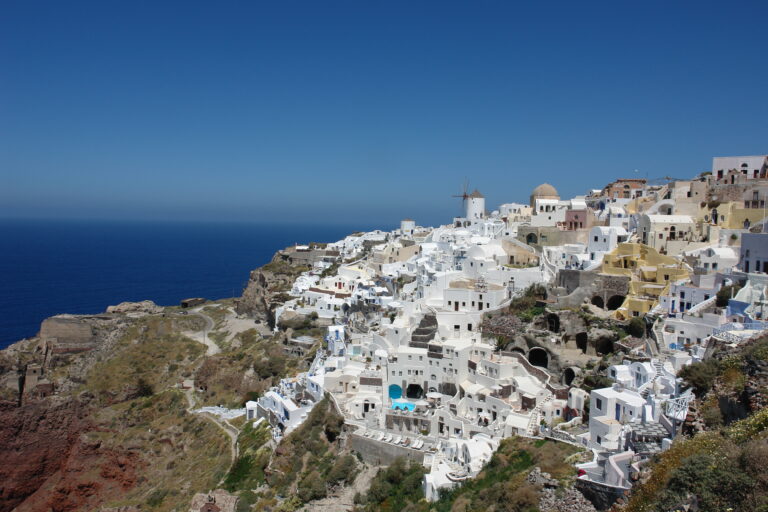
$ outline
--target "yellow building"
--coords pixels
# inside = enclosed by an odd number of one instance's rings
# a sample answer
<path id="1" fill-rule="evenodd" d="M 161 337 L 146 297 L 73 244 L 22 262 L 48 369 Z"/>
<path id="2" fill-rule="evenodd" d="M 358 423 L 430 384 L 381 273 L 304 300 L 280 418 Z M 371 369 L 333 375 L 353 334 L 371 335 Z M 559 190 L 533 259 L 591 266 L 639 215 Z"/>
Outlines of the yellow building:
<path id="1" fill-rule="evenodd" d="M 714 201 L 707 203 L 701 203 L 697 218 L 707 224 L 717 225 L 724 229 L 745 229 L 765 218 L 765 210 L 758 208 L 745 208 L 743 201 L 718 202 Z"/>
<path id="2" fill-rule="evenodd" d="M 654 249 L 646 245 L 633 243 L 621 243 L 613 251 L 605 255 L 601 272 L 608 275 L 626 276 L 630 278 L 629 291 L 623 303 L 614 313 L 616 319 L 625 320 L 646 314 L 658 304 L 660 296 L 668 293 L 670 284 L 679 280 L 689 278 L 689 271 L 683 263 L 672 257 L 661 255 Z"/>

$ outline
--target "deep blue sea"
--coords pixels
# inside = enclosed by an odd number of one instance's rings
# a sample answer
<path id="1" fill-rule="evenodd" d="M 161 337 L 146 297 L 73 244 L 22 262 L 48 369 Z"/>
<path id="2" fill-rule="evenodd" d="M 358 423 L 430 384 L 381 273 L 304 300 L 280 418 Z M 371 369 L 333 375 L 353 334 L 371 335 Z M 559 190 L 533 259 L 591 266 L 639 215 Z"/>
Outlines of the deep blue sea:
<path id="1" fill-rule="evenodd" d="M 295 243 L 335 241 L 356 230 L 371 229 L 371 226 L 267 225 L 240 223 L 182 223 L 83 221 L 0 220 L 0 348 L 38 332 L 41 321 L 49 316 L 62 313 L 89 314 L 102 312 L 109 306 L 125 301 L 152 300 L 161 305 L 174 305 L 184 298 L 200 296 L 211 299 L 239 296 L 248 280 L 249 271 L 268 262 L 275 251 Z"/>

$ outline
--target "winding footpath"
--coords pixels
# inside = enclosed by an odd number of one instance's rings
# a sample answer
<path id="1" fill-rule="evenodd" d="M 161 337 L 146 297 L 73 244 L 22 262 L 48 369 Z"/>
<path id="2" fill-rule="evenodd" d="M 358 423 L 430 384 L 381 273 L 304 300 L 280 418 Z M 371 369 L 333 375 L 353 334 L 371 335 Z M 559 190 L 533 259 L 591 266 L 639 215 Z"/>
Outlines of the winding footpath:
<path id="1" fill-rule="evenodd" d="M 239 434 L 239 430 L 224 420 L 222 420 L 215 416 L 205 412 L 199 413 L 194 412 L 195 407 L 195 403 L 192 389 L 187 389 L 184 393 L 188 404 L 187 413 L 194 414 L 207 418 L 218 426 L 230 439 L 230 445 L 231 459 L 230 470 L 237 460 L 239 453 L 238 438 Z M 226 472 L 222 479 L 221 483 L 226 476 Z"/>
<path id="2" fill-rule="evenodd" d="M 215 355 L 221 352 L 220 348 L 214 341 L 209 338 L 207 334 L 211 332 L 214 328 L 215 324 L 212 318 L 202 313 L 201 308 L 197 308 L 190 311 L 188 315 L 200 317 L 205 321 L 205 326 L 202 331 L 188 331 L 183 334 L 207 346 L 206 355 L 209 356 Z"/>

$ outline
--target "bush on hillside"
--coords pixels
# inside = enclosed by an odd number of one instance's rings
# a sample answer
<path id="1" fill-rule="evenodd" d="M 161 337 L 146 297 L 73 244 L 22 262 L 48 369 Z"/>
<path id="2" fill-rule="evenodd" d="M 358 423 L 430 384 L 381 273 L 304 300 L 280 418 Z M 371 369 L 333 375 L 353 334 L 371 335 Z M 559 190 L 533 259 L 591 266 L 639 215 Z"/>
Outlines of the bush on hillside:
<path id="1" fill-rule="evenodd" d="M 644 318 L 640 317 L 633 317 L 629 322 L 627 329 L 628 333 L 632 336 L 637 338 L 641 338 L 645 336 L 646 329 L 645 328 L 645 322 Z"/>

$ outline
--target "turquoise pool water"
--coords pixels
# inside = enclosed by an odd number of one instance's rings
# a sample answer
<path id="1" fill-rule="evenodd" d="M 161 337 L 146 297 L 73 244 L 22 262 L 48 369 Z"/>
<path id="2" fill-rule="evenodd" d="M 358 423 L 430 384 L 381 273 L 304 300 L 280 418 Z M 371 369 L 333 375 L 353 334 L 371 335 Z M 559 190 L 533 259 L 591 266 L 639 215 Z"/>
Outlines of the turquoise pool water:
<path id="1" fill-rule="evenodd" d="M 396 409 L 413 411 L 415 408 L 415 404 L 411 402 L 396 402 L 392 404 L 392 409 Z"/>

